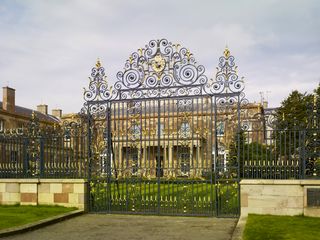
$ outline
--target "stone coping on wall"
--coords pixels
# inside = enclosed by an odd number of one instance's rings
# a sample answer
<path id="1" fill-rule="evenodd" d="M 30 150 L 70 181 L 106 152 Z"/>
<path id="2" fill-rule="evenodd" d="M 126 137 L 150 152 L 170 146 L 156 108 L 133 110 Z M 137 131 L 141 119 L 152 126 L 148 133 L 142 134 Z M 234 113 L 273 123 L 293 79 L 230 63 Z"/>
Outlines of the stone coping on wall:
<path id="1" fill-rule="evenodd" d="M 320 179 L 312 179 L 308 180 L 308 179 L 303 180 L 289 179 L 283 179 L 285 180 L 277 179 L 274 180 L 270 179 L 245 179 L 240 181 L 240 185 L 299 185 L 303 186 L 312 185 L 320 185 Z"/>
<path id="2" fill-rule="evenodd" d="M 16 178 L 12 178 L 8 179 L 0 179 L 0 183 L 85 183 L 88 181 L 84 179 L 45 179 L 39 178 L 41 179 L 26 179 L 20 178 L 14 179 Z"/>

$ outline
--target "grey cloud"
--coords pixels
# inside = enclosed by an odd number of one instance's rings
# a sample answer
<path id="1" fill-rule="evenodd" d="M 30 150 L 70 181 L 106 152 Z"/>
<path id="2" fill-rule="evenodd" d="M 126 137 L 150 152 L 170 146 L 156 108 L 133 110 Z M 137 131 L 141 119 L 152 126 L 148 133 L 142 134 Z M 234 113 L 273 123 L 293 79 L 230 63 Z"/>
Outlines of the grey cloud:
<path id="1" fill-rule="evenodd" d="M 259 101 L 259 91 L 270 91 L 269 98 L 271 105 L 276 106 L 293 89 L 311 92 L 319 82 L 320 22 L 318 15 L 320 8 L 318 1 L 278 1 L 274 0 L 266 1 L 181 1 L 146 1 L 58 1 L 22 0 L 20 1 L 1 1 L 0 6 L 0 79 L 1 86 L 8 83 L 17 89 L 17 103 L 29 107 L 34 107 L 41 102 L 49 103 L 49 107 L 61 107 L 66 112 L 77 112 L 82 104 L 82 88 L 88 84 L 88 77 L 97 57 L 100 57 L 107 71 L 109 81 L 114 82 L 117 71 L 122 70 L 125 61 L 132 52 L 145 45 L 150 39 L 166 37 L 173 42 L 179 42 L 193 52 L 198 62 L 206 67 L 208 77 L 214 76 L 216 66 L 226 44 L 236 58 L 240 76 L 246 76 L 246 93 L 250 100 Z"/>

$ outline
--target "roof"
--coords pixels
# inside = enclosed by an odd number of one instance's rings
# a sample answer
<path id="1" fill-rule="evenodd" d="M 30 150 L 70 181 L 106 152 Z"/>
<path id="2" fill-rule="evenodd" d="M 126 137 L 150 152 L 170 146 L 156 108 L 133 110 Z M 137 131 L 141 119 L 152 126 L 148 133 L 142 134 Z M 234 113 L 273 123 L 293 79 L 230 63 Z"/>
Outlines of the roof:
<path id="1" fill-rule="evenodd" d="M 52 115 L 48 114 L 46 115 L 38 111 L 31 109 L 15 105 L 15 114 L 30 118 L 32 114 L 32 112 L 35 112 L 37 118 L 41 121 L 45 121 L 54 123 L 58 123 L 60 122 L 59 118 L 56 117 Z M 3 110 L 2 107 L 2 103 L 0 100 L 0 109 Z"/>

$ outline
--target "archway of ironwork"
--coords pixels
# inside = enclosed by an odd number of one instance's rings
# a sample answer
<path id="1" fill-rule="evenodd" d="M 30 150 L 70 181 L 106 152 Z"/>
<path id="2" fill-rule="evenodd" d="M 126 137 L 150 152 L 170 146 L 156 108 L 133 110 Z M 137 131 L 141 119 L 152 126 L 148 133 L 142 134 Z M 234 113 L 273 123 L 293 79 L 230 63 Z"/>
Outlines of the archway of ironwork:
<path id="1" fill-rule="evenodd" d="M 80 114 L 87 117 L 88 125 L 91 198 L 91 210 L 96 211 L 142 213 L 173 215 L 217 215 L 236 216 L 239 212 L 238 182 L 239 176 L 239 166 L 236 155 L 230 162 L 225 153 L 221 154 L 221 150 L 231 143 L 240 127 L 240 104 L 246 104 L 243 80 L 238 78 L 234 58 L 226 47 L 223 56 L 219 58 L 219 63 L 215 79 L 207 79 L 204 66 L 198 64 L 190 51 L 179 44 L 173 44 L 165 39 L 150 41 L 146 46 L 131 54 L 124 66 L 124 70 L 117 73 L 117 80 L 113 86 L 109 86 L 104 69 L 99 60 L 92 70 L 89 87 L 84 94 L 85 104 Z M 222 136 L 221 125 L 225 132 L 230 131 L 228 139 Z"/>

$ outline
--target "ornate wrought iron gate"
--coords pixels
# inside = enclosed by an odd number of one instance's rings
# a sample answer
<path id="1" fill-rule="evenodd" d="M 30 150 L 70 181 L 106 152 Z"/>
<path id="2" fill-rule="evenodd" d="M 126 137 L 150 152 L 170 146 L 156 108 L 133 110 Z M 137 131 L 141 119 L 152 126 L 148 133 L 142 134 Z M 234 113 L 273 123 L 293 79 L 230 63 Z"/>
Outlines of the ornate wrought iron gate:
<path id="1" fill-rule="evenodd" d="M 230 133 L 235 134 L 240 128 L 240 103 L 244 101 L 242 81 L 238 79 L 234 67 L 234 59 L 226 48 L 224 56 L 219 59 L 219 70 L 215 80 L 208 80 L 204 73 L 204 67 L 197 64 L 192 54 L 187 49 L 163 40 L 151 40 L 147 46 L 132 54 L 126 63 L 124 71 L 117 74 L 118 82 L 114 84 L 114 89 L 108 86 L 103 68 L 98 60 L 92 71 L 89 88 L 85 93 L 86 102 L 81 112 L 88 120 L 89 154 L 89 191 L 90 211 L 117 213 L 159 214 L 168 215 L 235 216 L 239 215 L 239 166 L 236 155 L 234 162 L 227 156 L 220 153 L 223 147 L 224 125 L 227 120 L 233 124 Z"/>

